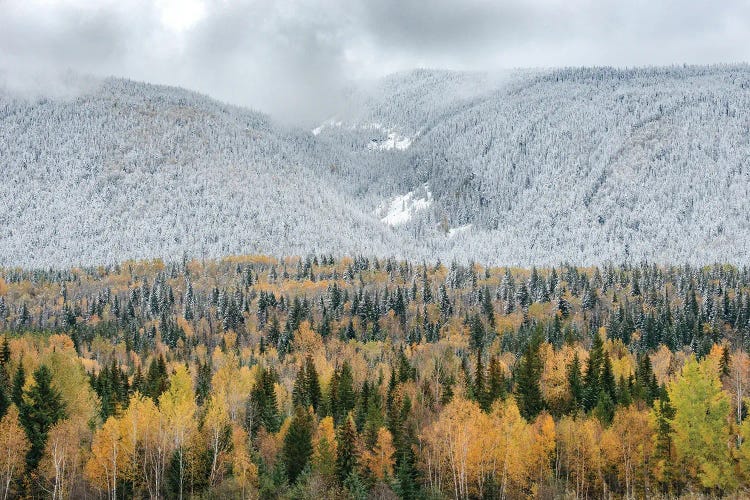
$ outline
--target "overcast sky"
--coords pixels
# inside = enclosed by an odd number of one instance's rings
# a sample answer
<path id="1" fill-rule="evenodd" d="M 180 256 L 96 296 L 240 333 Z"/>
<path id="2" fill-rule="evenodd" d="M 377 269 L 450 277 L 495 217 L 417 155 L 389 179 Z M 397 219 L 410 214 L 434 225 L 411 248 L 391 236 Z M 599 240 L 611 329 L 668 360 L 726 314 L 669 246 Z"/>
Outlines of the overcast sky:
<path id="1" fill-rule="evenodd" d="M 237 0 L 0 0 L 0 77 L 9 87 L 34 87 L 54 81 L 54 74 L 68 70 L 183 86 L 200 91 L 220 99 L 266 111 L 285 119 L 296 117 L 314 119 L 325 114 L 347 83 L 416 67 L 493 70 L 507 68 L 594 65 L 632 66 L 695 63 L 744 62 L 750 60 L 750 0 Z"/>

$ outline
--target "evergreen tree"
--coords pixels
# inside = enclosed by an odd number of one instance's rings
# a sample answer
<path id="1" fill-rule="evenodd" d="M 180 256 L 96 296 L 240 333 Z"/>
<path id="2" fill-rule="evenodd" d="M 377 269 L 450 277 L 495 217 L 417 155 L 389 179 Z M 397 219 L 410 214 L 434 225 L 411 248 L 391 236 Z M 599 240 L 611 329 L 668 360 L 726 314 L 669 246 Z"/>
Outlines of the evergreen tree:
<path id="1" fill-rule="evenodd" d="M 602 367 L 604 360 L 603 343 L 600 335 L 598 333 L 594 335 L 591 349 L 590 349 L 586 372 L 584 379 L 583 404 L 585 411 L 590 411 L 597 405 L 601 388 L 600 381 Z"/>
<path id="2" fill-rule="evenodd" d="M 11 391 L 11 402 L 16 405 L 20 412 L 24 405 L 23 394 L 26 378 L 25 371 L 22 360 L 17 367 L 13 380 Z"/>
<path id="3" fill-rule="evenodd" d="M 52 376 L 50 370 L 44 365 L 40 365 L 33 373 L 34 384 L 28 391 L 24 393 L 25 401 L 19 409 L 21 423 L 25 431 L 31 445 L 26 457 L 27 468 L 34 471 L 41 460 L 47 440 L 49 430 L 60 420 L 66 418 L 65 404 L 59 391 L 52 386 Z"/>
<path id="4" fill-rule="evenodd" d="M 313 432 L 313 418 L 308 409 L 301 406 L 296 406 L 289 427 L 285 436 L 282 450 L 282 454 L 289 483 L 293 485 L 300 475 L 307 467 L 313 452 L 312 440 Z"/>
<path id="5" fill-rule="evenodd" d="M 354 386 L 353 377 L 349 363 L 345 360 L 338 375 L 335 399 L 335 404 L 332 408 L 332 414 L 337 425 L 344 421 L 347 414 L 355 408 L 357 396 Z"/>
<path id="6" fill-rule="evenodd" d="M 487 319 L 489 325 L 492 330 L 495 326 L 494 309 L 490 294 L 489 289 L 485 286 L 482 293 L 482 312 Z"/>
<path id="7" fill-rule="evenodd" d="M 211 382 L 212 372 L 211 367 L 208 362 L 202 363 L 198 362 L 197 378 L 195 391 L 196 395 L 196 401 L 198 405 L 202 406 L 209 397 L 211 390 Z"/>
<path id="8" fill-rule="evenodd" d="M 491 403 L 487 387 L 483 361 L 482 360 L 482 353 L 480 349 L 477 355 L 477 360 L 475 368 L 475 372 L 473 388 L 473 394 L 475 399 L 484 411 L 489 411 Z"/>
<path id="9" fill-rule="evenodd" d="M 595 417 L 601 422 L 603 426 L 607 426 L 611 423 L 614 416 L 615 406 L 613 399 L 610 396 L 604 389 L 601 389 L 597 399 L 597 403 L 592 412 Z"/>
<path id="10" fill-rule="evenodd" d="M 305 407 L 312 406 L 314 411 L 318 411 L 322 397 L 318 375 L 315 365 L 311 356 L 307 356 L 305 363 L 297 372 L 297 377 L 294 383 L 294 387 L 292 391 L 292 402 L 296 405 L 300 405 Z"/>
<path id="11" fill-rule="evenodd" d="M 490 406 L 499 399 L 503 401 L 506 397 L 506 378 L 505 373 L 497 358 L 493 355 L 490 359 L 489 368 L 488 397 L 488 402 Z"/>
<path id="12" fill-rule="evenodd" d="M 600 387 L 609 397 L 615 403 L 617 390 L 616 383 L 612 367 L 611 360 L 608 353 L 604 353 L 604 357 L 602 367 L 600 379 Z"/>
<path id="13" fill-rule="evenodd" d="M 343 483 L 356 468 L 358 463 L 356 426 L 351 415 L 347 415 L 337 435 L 337 449 L 336 472 L 340 482 Z"/>
<path id="14" fill-rule="evenodd" d="M 539 354 L 539 348 L 541 341 L 540 331 L 537 329 L 529 342 L 523 355 L 519 361 L 519 365 L 516 372 L 515 381 L 515 394 L 520 413 L 527 421 L 531 421 L 541 412 L 544 407 L 544 403 L 540 387 L 540 381 L 543 366 Z"/>
<path id="15" fill-rule="evenodd" d="M 485 338 L 485 333 L 484 326 L 480 317 L 478 314 L 474 314 L 471 318 L 470 323 L 470 345 L 473 350 L 477 351 L 481 350 L 484 346 Z"/>
<path id="16" fill-rule="evenodd" d="M 572 410 L 575 411 L 580 408 L 582 408 L 584 395 L 584 386 L 581 374 L 580 360 L 579 359 L 578 352 L 575 352 L 572 362 L 568 365 L 567 372 L 567 376 L 568 384 L 570 389 Z"/>
<path id="17" fill-rule="evenodd" d="M 144 384 L 144 395 L 151 397 L 157 403 L 161 394 L 169 388 L 169 376 L 167 372 L 166 363 L 162 354 L 157 358 L 151 360 Z"/>
<path id="18" fill-rule="evenodd" d="M 246 428 L 253 436 L 257 435 L 258 430 L 263 426 L 269 433 L 274 433 L 278 431 L 280 424 L 280 419 L 275 389 L 276 375 L 271 369 L 261 368 L 258 375 L 258 380 L 251 392 L 246 405 Z"/>

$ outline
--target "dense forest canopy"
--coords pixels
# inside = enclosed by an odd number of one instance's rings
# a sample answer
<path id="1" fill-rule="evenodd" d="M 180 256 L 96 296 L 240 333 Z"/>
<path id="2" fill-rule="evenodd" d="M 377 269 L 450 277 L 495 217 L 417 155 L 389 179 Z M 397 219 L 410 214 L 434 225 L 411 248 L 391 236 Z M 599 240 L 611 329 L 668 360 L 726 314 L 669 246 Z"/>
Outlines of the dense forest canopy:
<path id="1" fill-rule="evenodd" d="M 750 269 L 718 264 L 702 267 L 631 263 L 582 268 L 569 265 L 526 269 L 367 257 L 341 258 L 325 255 L 281 259 L 259 255 L 210 260 L 130 261 L 114 266 L 59 269 L 0 269 L 0 475 L 0 490 L 6 496 L 116 498 L 136 497 L 349 498 L 516 498 L 531 496 L 620 497 L 747 493 L 750 480 L 750 426 L 745 397 L 750 379 Z"/>

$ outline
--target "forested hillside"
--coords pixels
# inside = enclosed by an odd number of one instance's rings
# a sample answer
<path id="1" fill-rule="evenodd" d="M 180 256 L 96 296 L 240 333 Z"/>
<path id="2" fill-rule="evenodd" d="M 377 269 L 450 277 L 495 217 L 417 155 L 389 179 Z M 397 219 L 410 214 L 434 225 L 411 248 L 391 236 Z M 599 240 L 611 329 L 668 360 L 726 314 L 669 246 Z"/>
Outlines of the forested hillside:
<path id="1" fill-rule="evenodd" d="M 199 258 L 258 252 L 284 256 L 320 252 L 338 256 L 363 253 L 416 259 L 527 265 L 567 261 L 583 264 L 642 259 L 664 263 L 747 262 L 749 225 L 750 71 L 746 65 L 631 69 L 591 68 L 509 72 L 497 75 L 422 70 L 391 76 L 343 95 L 339 111 L 311 131 L 277 124 L 265 115 L 226 105 L 184 90 L 113 79 L 87 85 L 76 97 L 28 99 L 0 90 L 0 264 L 33 267 L 109 264 L 131 258 Z"/>
<path id="2" fill-rule="evenodd" d="M 77 97 L 66 100 L 41 99 L 34 101 L 0 94 L 0 161 L 4 178 L 0 186 L 0 264 L 65 265 L 112 263 L 128 258 L 228 255 L 251 250 L 296 254 L 310 251 L 371 252 L 382 254 L 401 247 L 403 243 L 370 214 L 361 212 L 356 201 L 339 190 L 328 174 L 329 163 L 322 169 L 312 159 L 336 162 L 336 155 L 327 150 L 322 153 L 307 133 L 282 130 L 271 123 L 265 115 L 222 104 L 185 90 L 110 79 Z"/>
<path id="3" fill-rule="evenodd" d="M 49 270 L 0 270 L 0 469 L 2 494 L 86 498 L 166 497 L 305 498 L 519 498 L 530 496 L 622 497 L 747 494 L 750 481 L 750 428 L 745 401 L 750 375 L 750 269 L 727 265 L 666 267 L 647 264 L 580 268 L 564 266 L 531 269 L 312 255 L 306 258 L 234 257 L 222 260 L 132 261 L 110 266 Z"/>
<path id="4" fill-rule="evenodd" d="M 419 71 L 393 76 L 369 92 L 370 100 L 353 112 L 349 129 L 369 122 L 413 139 L 408 149 L 397 154 L 403 161 L 393 163 L 404 185 L 401 194 L 428 182 L 434 201 L 430 210 L 415 218 L 404 232 L 428 239 L 443 256 L 503 263 L 596 262 L 633 257 L 664 262 L 689 261 L 702 264 L 717 261 L 744 262 L 748 251 L 746 210 L 750 209 L 748 161 L 750 157 L 750 71 L 747 66 L 714 66 L 629 69 L 577 68 L 496 75 Z M 445 229 L 471 225 L 470 231 L 440 247 L 442 241 L 429 238 L 434 227 Z M 346 117 L 340 126 L 323 128 L 331 134 L 348 127 Z"/>

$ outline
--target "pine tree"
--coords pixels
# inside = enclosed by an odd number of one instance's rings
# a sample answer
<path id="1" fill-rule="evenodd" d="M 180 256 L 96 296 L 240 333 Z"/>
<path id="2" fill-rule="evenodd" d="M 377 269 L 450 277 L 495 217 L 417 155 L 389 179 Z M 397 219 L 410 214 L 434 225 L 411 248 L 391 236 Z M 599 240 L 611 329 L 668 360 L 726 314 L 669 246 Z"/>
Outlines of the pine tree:
<path id="1" fill-rule="evenodd" d="M 615 403 L 617 390 L 616 383 L 610 358 L 608 353 L 604 353 L 604 359 L 603 361 L 600 379 L 600 387 L 609 397 Z"/>
<path id="2" fill-rule="evenodd" d="M 8 344 L 7 334 L 4 338 L 2 349 L 0 351 L 0 420 L 4 417 L 8 410 L 11 403 L 11 382 L 8 370 L 10 358 L 10 350 Z"/>
<path id="3" fill-rule="evenodd" d="M 11 353 L 7 333 L 4 337 L 2 347 L 0 350 L 0 365 L 7 367 L 11 357 Z"/>
<path id="4" fill-rule="evenodd" d="M 169 387 L 169 377 L 167 372 L 166 363 L 162 354 L 158 357 L 160 358 L 152 359 L 145 380 L 144 394 L 150 397 L 156 402 L 157 402 L 162 393 L 166 391 Z"/>
<path id="5" fill-rule="evenodd" d="M 482 293 L 482 312 L 487 319 L 490 328 L 494 330 L 495 324 L 494 309 L 489 291 L 489 289 L 485 286 Z"/>
<path id="6" fill-rule="evenodd" d="M 671 423 L 675 415 L 675 410 L 670 401 L 668 393 L 665 388 L 662 388 L 659 398 L 655 405 L 654 410 L 656 431 L 654 453 L 654 463 L 657 464 L 659 473 L 656 478 L 662 488 L 662 493 L 669 494 L 674 479 L 673 453 L 674 455 L 673 442 L 673 431 Z"/>
<path id="7" fill-rule="evenodd" d="M 607 426 L 611 423 L 614 416 L 615 406 L 613 399 L 610 396 L 604 389 L 601 389 L 597 399 L 597 403 L 592 412 L 593 415 L 601 422 L 603 426 Z"/>

